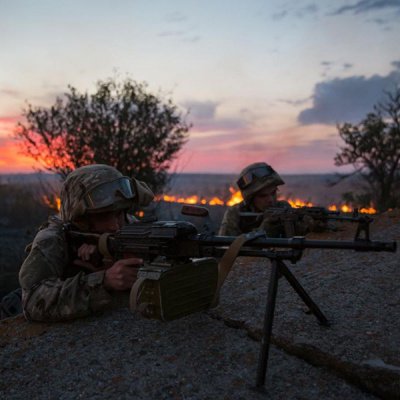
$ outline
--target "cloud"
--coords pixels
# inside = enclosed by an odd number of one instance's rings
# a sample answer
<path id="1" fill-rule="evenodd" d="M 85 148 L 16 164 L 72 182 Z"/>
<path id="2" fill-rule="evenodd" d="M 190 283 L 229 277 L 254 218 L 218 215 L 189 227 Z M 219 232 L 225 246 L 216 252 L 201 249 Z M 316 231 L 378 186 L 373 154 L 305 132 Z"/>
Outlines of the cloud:
<path id="1" fill-rule="evenodd" d="M 280 20 L 284 18 L 288 15 L 288 11 L 287 10 L 283 10 L 283 11 L 276 13 L 271 16 L 273 20 L 279 21 Z"/>
<path id="2" fill-rule="evenodd" d="M 259 142 L 250 142 L 252 143 L 245 142 L 233 144 L 230 147 L 231 150 L 234 150 L 246 152 L 256 152 L 270 150 L 271 148 L 275 148 L 274 144 L 269 143 L 265 141 L 266 142 L 257 141 Z"/>
<path id="3" fill-rule="evenodd" d="M 216 119 L 212 120 L 198 120 L 193 121 L 193 127 L 195 131 L 207 132 L 214 131 L 230 131 L 243 130 L 249 126 L 249 121 L 242 119 Z"/>
<path id="4" fill-rule="evenodd" d="M 311 99 L 312 99 L 312 96 L 305 98 L 296 100 L 284 99 L 278 99 L 278 101 L 286 104 L 294 106 L 298 106 L 302 105 L 306 103 Z"/>
<path id="5" fill-rule="evenodd" d="M 329 72 L 330 72 L 332 77 L 332 75 L 333 71 L 342 72 L 343 70 L 347 70 L 352 68 L 354 64 L 348 63 L 343 63 L 341 64 L 330 61 L 321 61 L 320 63 L 323 68 L 323 73 L 322 71 L 321 77 L 325 78 L 327 77 Z"/>
<path id="6" fill-rule="evenodd" d="M 373 22 L 379 25 L 384 25 L 388 23 L 388 20 L 386 20 L 382 18 L 375 18 L 371 20 Z"/>
<path id="7" fill-rule="evenodd" d="M 329 81 L 317 83 L 314 88 L 313 101 L 313 106 L 300 112 L 298 120 L 301 124 L 305 125 L 317 123 L 324 124 L 334 124 L 338 122 L 348 122 L 353 123 L 358 122 L 364 118 L 368 112 L 373 111 L 373 105 L 383 99 L 385 90 L 393 90 L 400 82 L 400 71 L 393 71 L 386 76 L 375 75 L 369 78 L 362 76 L 354 76 L 342 79 L 337 78 Z"/>
<path id="8" fill-rule="evenodd" d="M 0 116 L 0 125 L 3 124 L 13 124 L 19 122 L 21 120 L 21 116 L 11 115 L 13 116 Z"/>
<path id="9" fill-rule="evenodd" d="M 270 138 L 263 140 L 248 141 L 245 137 L 239 138 L 233 143 L 207 150 L 211 155 L 218 154 L 230 154 L 233 159 L 239 154 L 246 158 L 249 162 L 256 160 L 264 160 L 271 164 L 278 171 L 282 173 L 295 173 L 326 172 L 332 170 L 333 159 L 338 150 L 337 143 L 337 134 L 333 134 L 324 139 L 305 141 L 294 134 L 289 142 L 282 144 L 278 136 L 274 139 Z M 281 136 L 285 136 L 284 132 Z"/>
<path id="10" fill-rule="evenodd" d="M 190 113 L 197 119 L 202 120 L 209 119 L 213 119 L 215 116 L 217 107 L 221 103 L 217 102 L 213 102 L 209 101 L 204 102 L 194 101 L 188 101 L 183 104 L 184 106 L 185 107 L 190 109 Z"/>
<path id="11" fill-rule="evenodd" d="M 328 135 L 326 139 L 305 140 L 299 137 L 295 134 L 290 136 L 290 140 L 284 139 L 276 140 L 280 138 L 269 138 L 262 141 L 254 141 L 249 143 L 248 141 L 241 143 L 232 144 L 231 149 L 233 150 L 252 151 L 256 152 L 261 151 L 283 151 L 288 152 L 290 151 L 310 154 L 312 152 L 317 150 L 330 151 L 336 147 L 335 141 L 337 137 L 337 134 Z M 281 136 L 286 136 L 283 132 Z"/>
<path id="12" fill-rule="evenodd" d="M 304 7 L 289 9 L 289 7 L 279 12 L 272 14 L 271 18 L 276 21 L 282 20 L 282 19 L 290 16 L 293 15 L 299 18 L 302 18 L 308 15 L 315 14 L 318 12 L 318 8 L 316 4 L 312 3 Z"/>
<path id="13" fill-rule="evenodd" d="M 19 145 L 10 140 L 5 140 L 2 138 L 0 138 L 0 174 L 5 173 L 28 172 L 32 172 L 33 167 L 38 165 L 35 161 L 28 157 L 21 154 Z"/>
<path id="14" fill-rule="evenodd" d="M 159 33 L 158 36 L 161 37 L 174 37 L 181 38 L 182 41 L 192 43 L 198 42 L 201 38 L 201 36 L 194 34 L 193 33 L 194 27 L 189 28 L 177 30 L 167 30 Z"/>
<path id="15" fill-rule="evenodd" d="M 183 30 L 176 30 L 174 31 L 164 31 L 158 34 L 159 37 L 178 36 L 182 36 L 187 32 Z"/>
<path id="16" fill-rule="evenodd" d="M 21 97 L 22 95 L 23 94 L 19 91 L 14 90 L 10 89 L 1 89 L 0 91 L 0 95 L 2 95 L 12 97 Z"/>
<path id="17" fill-rule="evenodd" d="M 198 42 L 201 38 L 201 36 L 197 35 L 183 39 L 185 42 L 189 42 L 193 43 Z"/>
<path id="18" fill-rule="evenodd" d="M 192 137 L 188 145 L 190 147 L 197 149 L 201 148 L 206 149 L 212 149 L 218 151 L 224 148 L 233 148 L 237 144 L 238 148 L 248 139 L 248 135 L 242 131 L 235 131 L 233 132 L 229 132 L 229 134 L 223 133 L 208 135 L 200 135 Z"/>
<path id="19" fill-rule="evenodd" d="M 40 102 L 40 106 L 44 106 L 47 104 L 51 104 L 55 103 L 56 99 L 56 98 L 61 97 L 59 98 L 65 99 L 65 92 L 67 91 L 62 92 L 60 91 L 54 92 L 56 91 L 52 91 L 50 92 L 44 93 L 38 96 L 32 96 L 32 100 L 38 101 Z"/>
<path id="20" fill-rule="evenodd" d="M 301 18 L 308 14 L 314 14 L 318 11 L 318 7 L 314 4 L 310 4 L 304 7 L 303 7 L 296 11 L 295 15 L 300 18 Z"/>
<path id="21" fill-rule="evenodd" d="M 334 12 L 333 11 L 333 15 L 338 15 L 343 14 L 348 12 L 352 12 L 354 14 L 358 14 L 368 12 L 372 10 L 379 10 L 391 8 L 400 8 L 400 0 L 362 0 L 354 4 L 341 7 Z"/>
<path id="22" fill-rule="evenodd" d="M 5 117 L 0 117 L 0 138 L 5 137 L 9 137 L 13 132 L 18 122 L 22 120 L 21 116 L 3 116 Z"/>
<path id="23" fill-rule="evenodd" d="M 302 7 L 294 7 L 293 9 L 289 9 L 289 7 L 281 11 L 275 13 L 271 15 L 271 18 L 275 21 L 279 21 L 287 17 L 294 16 L 298 18 L 302 18 L 307 16 L 308 15 L 316 14 L 318 12 L 318 8 L 316 4 L 312 3 L 311 3 L 306 6 Z"/>
<path id="24" fill-rule="evenodd" d="M 180 12 L 174 12 L 167 15 L 166 14 L 165 20 L 168 22 L 182 22 L 187 20 L 188 19 L 186 15 L 185 15 Z"/>
<path id="25" fill-rule="evenodd" d="M 224 131 L 237 131 L 249 126 L 249 121 L 251 116 L 247 110 L 239 110 L 240 118 L 218 118 L 216 115 L 217 109 L 221 104 L 220 102 L 204 101 L 205 102 L 190 100 L 183 103 L 182 105 L 190 110 L 189 118 L 193 124 L 193 130 L 199 132 Z"/>
<path id="26" fill-rule="evenodd" d="M 400 61 L 394 61 L 390 64 L 393 66 L 398 69 L 400 69 Z"/>

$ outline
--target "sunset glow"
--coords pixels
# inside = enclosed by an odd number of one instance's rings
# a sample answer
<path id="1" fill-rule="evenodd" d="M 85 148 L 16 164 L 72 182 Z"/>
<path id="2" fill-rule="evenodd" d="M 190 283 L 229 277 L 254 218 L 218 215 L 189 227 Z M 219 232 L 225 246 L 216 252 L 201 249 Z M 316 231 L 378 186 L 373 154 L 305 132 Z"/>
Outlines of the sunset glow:
<path id="1" fill-rule="evenodd" d="M 38 163 L 30 158 L 21 154 L 19 146 L 15 143 L 10 140 L 6 140 L 2 141 L 0 139 L 0 143 L 3 142 L 0 146 L 0 173 L 30 173 L 34 172 L 34 168 L 39 167 Z"/>
<path id="2" fill-rule="evenodd" d="M 129 77 L 138 82 L 148 82 L 148 92 L 168 94 L 177 108 L 192 126 L 188 141 L 175 161 L 172 169 L 184 173 L 212 173 L 237 174 L 247 165 L 256 161 L 266 161 L 282 174 L 349 172 L 353 167 L 336 168 L 333 159 L 342 144 L 336 128 L 337 123 L 359 123 L 381 99 L 385 90 L 392 90 L 400 81 L 400 2 L 355 2 L 348 7 L 326 0 L 311 4 L 275 0 L 245 3 L 220 0 L 218 8 L 213 4 L 182 1 L 121 2 L 122 7 L 110 2 L 98 2 L 94 8 L 91 2 L 25 2 L 23 7 L 17 2 L 6 2 L 0 13 L 2 56 L 0 83 L 0 173 L 30 172 L 40 164 L 21 155 L 11 136 L 18 121 L 23 123 L 22 112 L 28 102 L 34 107 L 49 107 L 72 86 L 82 93 L 94 94 L 97 81 L 113 77 Z M 191 202 L 203 202 L 207 200 L 191 198 Z M 56 157 L 42 161 L 59 162 Z M 39 148 L 38 157 L 45 155 Z"/>

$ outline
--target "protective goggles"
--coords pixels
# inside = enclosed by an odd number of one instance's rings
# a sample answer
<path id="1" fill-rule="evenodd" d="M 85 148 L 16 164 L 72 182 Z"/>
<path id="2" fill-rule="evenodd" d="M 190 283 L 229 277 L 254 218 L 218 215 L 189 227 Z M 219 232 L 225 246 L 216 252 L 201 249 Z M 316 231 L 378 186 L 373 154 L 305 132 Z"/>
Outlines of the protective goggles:
<path id="1" fill-rule="evenodd" d="M 265 166 L 254 167 L 256 168 L 250 170 L 247 172 L 242 176 L 241 176 L 237 182 L 237 184 L 240 190 L 244 189 L 253 182 L 254 178 L 263 178 L 271 175 L 275 173 L 275 172 L 271 166 L 267 165 L 263 165 Z"/>
<path id="2" fill-rule="evenodd" d="M 132 192 L 131 182 L 128 177 L 122 177 L 114 181 L 105 183 L 98 186 L 93 189 L 87 194 L 83 197 L 86 204 L 87 209 L 91 210 L 103 208 L 111 205 L 120 200 L 132 199 L 137 194 Z"/>

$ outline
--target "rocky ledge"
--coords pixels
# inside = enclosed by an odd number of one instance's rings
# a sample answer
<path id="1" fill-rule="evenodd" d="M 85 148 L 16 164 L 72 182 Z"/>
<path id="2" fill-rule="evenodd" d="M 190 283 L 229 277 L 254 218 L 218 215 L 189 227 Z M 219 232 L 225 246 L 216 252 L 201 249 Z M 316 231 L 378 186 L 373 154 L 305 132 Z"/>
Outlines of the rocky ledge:
<path id="1" fill-rule="evenodd" d="M 85 398 L 188 399 L 241 399 L 258 398 L 289 399 L 370 399 L 375 398 L 400 399 L 400 253 L 362 253 L 340 250 L 306 250 L 301 261 L 290 267 L 316 303 L 333 323 L 330 327 L 320 326 L 285 279 L 280 279 L 266 382 L 266 392 L 258 392 L 254 388 L 270 271 L 268 260 L 245 258 L 238 259 L 221 292 L 220 304 L 216 309 L 168 323 L 145 319 L 124 307 L 74 322 L 53 324 L 29 323 L 18 317 L 0 321 L 0 397 L 10 399 L 26 398 L 63 399 Z M 392 211 L 377 217 L 371 226 L 372 240 L 400 240 L 400 212 Z M 316 239 L 346 240 L 354 236 L 355 226 L 341 224 L 336 232 L 313 235 Z"/>

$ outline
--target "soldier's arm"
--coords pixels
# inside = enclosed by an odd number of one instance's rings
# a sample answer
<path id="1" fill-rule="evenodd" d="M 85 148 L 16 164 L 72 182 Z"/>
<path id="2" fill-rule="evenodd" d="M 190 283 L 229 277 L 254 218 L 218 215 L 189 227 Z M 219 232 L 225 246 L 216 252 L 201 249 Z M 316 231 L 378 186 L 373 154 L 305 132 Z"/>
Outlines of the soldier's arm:
<path id="1" fill-rule="evenodd" d="M 231 207 L 229 208 L 228 208 L 224 215 L 220 228 L 218 235 L 221 236 L 238 236 L 242 233 L 239 226 L 239 215 L 235 207 Z"/>
<path id="2" fill-rule="evenodd" d="M 269 237 L 290 237 L 294 236 L 295 232 L 295 227 L 290 224 L 286 223 L 285 227 L 284 209 L 288 209 L 293 207 L 287 201 L 283 200 L 278 200 L 273 210 L 282 211 L 281 215 L 278 213 L 274 214 L 273 212 L 271 215 L 271 210 L 267 209 L 264 214 L 264 217 L 261 224 L 259 228 L 265 230 Z"/>
<path id="3" fill-rule="evenodd" d="M 65 269 L 69 262 L 65 245 L 60 238 L 50 238 L 36 243 L 22 266 L 19 277 L 23 293 L 22 297 L 24 314 L 26 319 L 34 321 L 60 321 L 73 319 L 89 315 L 94 312 L 101 310 L 112 298 L 103 286 L 105 271 L 101 271 L 88 274 L 81 272 L 70 278 L 62 279 Z"/>

